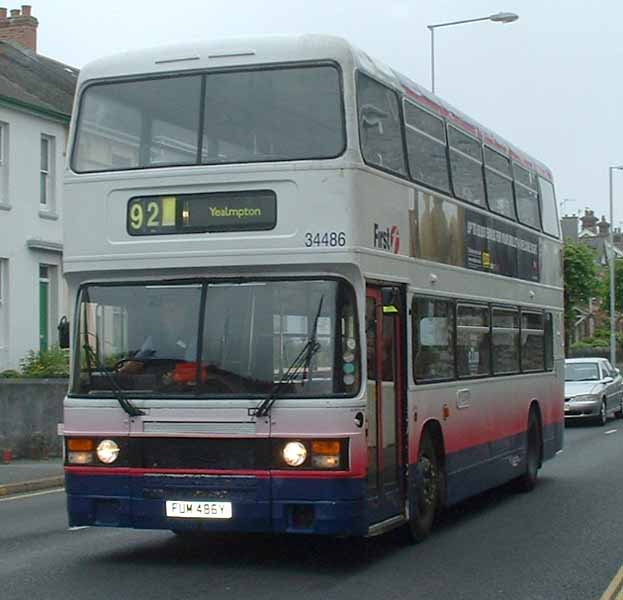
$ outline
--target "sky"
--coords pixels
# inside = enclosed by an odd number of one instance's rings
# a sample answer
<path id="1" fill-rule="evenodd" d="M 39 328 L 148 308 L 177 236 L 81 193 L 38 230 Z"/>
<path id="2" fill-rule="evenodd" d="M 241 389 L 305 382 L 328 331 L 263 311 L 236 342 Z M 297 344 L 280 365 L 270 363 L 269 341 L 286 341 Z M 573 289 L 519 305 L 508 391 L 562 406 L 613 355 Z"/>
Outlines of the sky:
<path id="1" fill-rule="evenodd" d="M 554 174 L 558 200 L 565 214 L 578 213 L 588 207 L 609 220 L 608 166 L 623 165 L 623 3 L 619 0 L 355 0 L 185 0 L 174 2 L 156 0 L 29 0 L 39 21 L 38 52 L 79 68 L 95 58 L 131 49 L 249 34 L 292 33 L 327 33 L 339 35 L 426 87 L 431 87 L 430 34 L 426 25 L 485 16 L 502 11 L 518 13 L 520 19 L 507 25 L 488 21 L 436 29 L 435 39 L 436 94 L 550 167 Z M 623 227 L 623 171 L 614 173 L 614 226 Z M 0 0 L 0 5 L 15 9 L 19 4 Z"/>

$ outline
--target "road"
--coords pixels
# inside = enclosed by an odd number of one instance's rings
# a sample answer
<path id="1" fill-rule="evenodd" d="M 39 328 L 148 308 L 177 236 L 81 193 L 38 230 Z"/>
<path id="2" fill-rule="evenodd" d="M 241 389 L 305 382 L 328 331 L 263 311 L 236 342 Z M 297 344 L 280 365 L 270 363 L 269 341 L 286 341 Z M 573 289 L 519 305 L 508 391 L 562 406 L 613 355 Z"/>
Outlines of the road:
<path id="1" fill-rule="evenodd" d="M 0 599 L 5 600 L 77 598 L 112 600 L 120 598 L 145 599 L 285 599 L 334 599 L 347 600 L 415 598 L 438 599 L 597 600 L 623 562 L 623 421 L 610 421 L 606 427 L 575 426 L 566 429 L 564 452 L 544 466 L 537 490 L 520 496 L 506 487 L 486 493 L 447 512 L 434 535 L 421 546 L 408 546 L 401 531 L 370 541 L 366 551 L 346 540 L 288 537 L 243 536 L 210 538 L 200 543 L 182 542 L 168 532 L 86 528 L 68 531 L 62 491 L 0 500 Z"/>

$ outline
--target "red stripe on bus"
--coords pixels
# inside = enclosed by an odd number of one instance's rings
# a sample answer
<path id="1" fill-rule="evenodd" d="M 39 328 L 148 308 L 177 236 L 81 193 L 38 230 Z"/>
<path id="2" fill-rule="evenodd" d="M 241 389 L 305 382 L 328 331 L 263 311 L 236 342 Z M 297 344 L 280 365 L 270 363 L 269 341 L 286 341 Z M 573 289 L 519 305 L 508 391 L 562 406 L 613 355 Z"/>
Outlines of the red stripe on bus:
<path id="1" fill-rule="evenodd" d="M 279 470 L 268 471 L 264 470 L 226 470 L 204 469 L 159 469 L 99 467 L 64 466 L 65 473 L 79 475 L 98 475 L 140 477 L 147 475 L 180 475 L 206 475 L 239 476 L 251 476 L 262 479 L 273 477 L 288 479 L 294 478 L 305 479 L 327 479 L 360 478 L 365 477 L 365 471 L 301 471 Z"/>

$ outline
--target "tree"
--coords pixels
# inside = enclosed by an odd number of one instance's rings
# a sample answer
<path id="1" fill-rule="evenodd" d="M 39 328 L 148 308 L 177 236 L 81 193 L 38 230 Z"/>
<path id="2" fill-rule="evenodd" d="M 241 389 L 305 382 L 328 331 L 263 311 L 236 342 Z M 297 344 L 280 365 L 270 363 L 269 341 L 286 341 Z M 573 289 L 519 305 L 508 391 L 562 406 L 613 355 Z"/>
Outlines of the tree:
<path id="1" fill-rule="evenodd" d="M 597 266 L 595 260 L 596 256 L 592 249 L 584 245 L 567 242 L 564 247 L 564 293 L 565 315 L 565 348 L 568 349 L 570 336 L 575 317 L 576 308 L 582 305 L 586 305 L 597 291 L 601 285 L 597 275 Z"/>

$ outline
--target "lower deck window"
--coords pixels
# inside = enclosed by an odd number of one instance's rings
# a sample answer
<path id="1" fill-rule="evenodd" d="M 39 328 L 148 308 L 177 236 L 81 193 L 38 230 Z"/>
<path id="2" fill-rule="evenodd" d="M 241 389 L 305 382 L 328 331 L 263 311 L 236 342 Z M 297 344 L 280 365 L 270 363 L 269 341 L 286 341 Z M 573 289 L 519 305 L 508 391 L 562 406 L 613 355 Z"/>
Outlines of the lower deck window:
<path id="1" fill-rule="evenodd" d="M 519 307 L 487 305 L 442 299 L 413 297 L 412 307 L 413 374 L 416 383 L 483 377 L 491 375 L 508 375 L 533 372 L 552 371 L 554 366 L 554 321 L 552 313 L 534 310 L 523 310 Z"/>
<path id="2" fill-rule="evenodd" d="M 470 377 L 490 374 L 490 343 L 489 312 L 488 307 L 469 305 L 459 305 L 457 309 L 457 367 L 459 377 Z"/>
<path id="3" fill-rule="evenodd" d="M 522 347 L 521 351 L 522 361 L 522 371 L 536 371 L 543 370 L 545 362 L 544 321 L 543 313 L 522 312 Z"/>
<path id="4" fill-rule="evenodd" d="M 413 311 L 414 367 L 415 381 L 428 381 L 452 379 L 455 375 L 454 333 L 454 308 L 451 302 L 442 300 L 424 299 L 413 299 Z"/>

